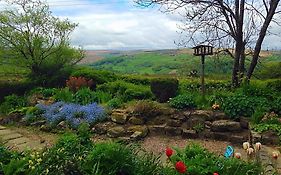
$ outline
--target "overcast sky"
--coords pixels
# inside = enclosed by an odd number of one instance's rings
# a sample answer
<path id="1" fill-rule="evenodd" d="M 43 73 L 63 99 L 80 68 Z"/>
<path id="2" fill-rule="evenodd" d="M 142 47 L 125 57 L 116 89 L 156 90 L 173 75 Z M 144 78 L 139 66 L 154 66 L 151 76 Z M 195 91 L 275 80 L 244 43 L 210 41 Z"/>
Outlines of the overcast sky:
<path id="1" fill-rule="evenodd" d="M 85 49 L 93 49 L 97 50 L 104 49 L 161 49 L 178 48 L 173 42 L 178 42 L 180 37 L 179 30 L 177 27 L 181 19 L 179 15 L 175 14 L 165 14 L 159 11 L 159 7 L 149 8 L 140 8 L 131 0 L 47 0 L 54 15 L 64 18 L 68 18 L 70 21 L 80 24 L 73 33 L 71 37 L 71 43 L 75 46 L 81 46 Z M 281 38 L 276 36 L 269 36 L 264 43 L 263 48 L 266 49 L 281 49 Z M 281 26 L 272 28 L 276 32 L 281 31 Z"/>

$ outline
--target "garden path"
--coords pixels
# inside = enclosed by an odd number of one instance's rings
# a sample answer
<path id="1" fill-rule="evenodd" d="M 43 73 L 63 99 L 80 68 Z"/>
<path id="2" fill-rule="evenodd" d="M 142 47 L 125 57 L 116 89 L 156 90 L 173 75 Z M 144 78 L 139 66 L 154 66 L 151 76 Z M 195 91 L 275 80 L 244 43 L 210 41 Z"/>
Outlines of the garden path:
<path id="1" fill-rule="evenodd" d="M 0 139 L 4 144 L 6 146 L 10 149 L 19 151 L 21 152 L 27 149 L 35 150 L 39 150 L 45 148 L 46 146 L 47 145 L 38 140 L 33 140 L 15 131 L 0 125 Z"/>

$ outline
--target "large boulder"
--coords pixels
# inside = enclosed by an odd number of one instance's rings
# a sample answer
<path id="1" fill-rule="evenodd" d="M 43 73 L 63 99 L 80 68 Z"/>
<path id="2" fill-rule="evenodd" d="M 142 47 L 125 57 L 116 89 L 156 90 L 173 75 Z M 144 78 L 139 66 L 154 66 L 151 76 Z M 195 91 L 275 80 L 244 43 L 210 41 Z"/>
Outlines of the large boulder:
<path id="1" fill-rule="evenodd" d="M 155 135 L 165 135 L 165 127 L 167 126 L 163 125 L 150 125 L 148 126 L 150 134 Z"/>
<path id="2" fill-rule="evenodd" d="M 216 120 L 218 121 L 214 121 L 211 126 L 211 130 L 215 132 L 231 132 L 240 131 L 241 129 L 240 123 L 238 122 L 233 121 L 229 120 Z"/>
<path id="3" fill-rule="evenodd" d="M 216 120 L 227 120 L 230 118 L 223 112 L 221 112 L 217 111 L 213 113 L 213 119 Z"/>
<path id="4" fill-rule="evenodd" d="M 167 125 L 173 127 L 180 127 L 182 125 L 182 121 L 180 120 L 173 119 L 169 119 L 167 122 Z"/>
<path id="5" fill-rule="evenodd" d="M 169 136 L 179 136 L 183 133 L 182 132 L 183 129 L 179 127 L 173 127 L 167 126 L 163 129 L 165 130 L 165 134 Z"/>
<path id="6" fill-rule="evenodd" d="M 196 126 L 200 125 L 204 126 L 205 124 L 205 120 L 206 122 L 205 118 L 197 116 L 190 116 L 190 117 L 185 124 L 185 127 L 188 129 L 192 129 Z"/>
<path id="7" fill-rule="evenodd" d="M 121 124 L 125 124 L 127 120 L 127 116 L 129 116 L 125 113 L 121 112 L 113 112 L 111 115 L 111 120 L 116 123 Z"/>
<path id="8" fill-rule="evenodd" d="M 111 122 L 106 122 L 104 123 L 98 123 L 95 125 L 94 126 L 92 129 L 93 132 L 99 134 L 106 134 L 109 129 L 115 127 L 116 125 L 115 123 Z"/>
<path id="9" fill-rule="evenodd" d="M 279 136 L 274 132 L 270 130 L 269 131 L 263 132 L 261 136 L 262 142 L 263 143 L 269 145 L 278 145 L 280 143 Z"/>
<path id="10" fill-rule="evenodd" d="M 134 117 L 132 117 L 129 119 L 129 123 L 135 125 L 141 125 L 145 123 L 144 119 L 143 118 L 132 116 Z"/>
<path id="11" fill-rule="evenodd" d="M 108 136 L 112 138 L 115 138 L 124 136 L 126 133 L 126 131 L 123 127 L 119 126 L 115 126 L 117 127 L 110 128 L 107 133 Z"/>

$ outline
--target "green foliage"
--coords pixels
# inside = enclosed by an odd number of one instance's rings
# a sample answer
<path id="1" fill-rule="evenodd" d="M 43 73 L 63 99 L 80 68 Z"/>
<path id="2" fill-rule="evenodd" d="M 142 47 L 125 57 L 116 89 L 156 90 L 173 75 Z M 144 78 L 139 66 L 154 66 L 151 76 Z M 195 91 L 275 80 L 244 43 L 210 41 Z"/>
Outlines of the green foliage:
<path id="1" fill-rule="evenodd" d="M 281 80 L 279 79 L 271 81 L 268 82 L 266 87 L 273 90 L 273 91 L 278 92 L 280 93 L 281 91 Z"/>
<path id="2" fill-rule="evenodd" d="M 146 120 L 150 119 L 159 115 L 163 113 L 163 109 L 162 108 L 157 102 L 146 100 L 141 100 L 136 103 L 133 108 L 133 114 L 140 117 L 144 118 Z"/>
<path id="3" fill-rule="evenodd" d="M 270 130 L 276 132 L 280 137 L 281 135 L 281 127 L 280 123 L 278 124 L 271 124 L 265 123 L 261 123 L 259 124 L 258 124 L 254 126 L 254 130 L 260 133 L 262 133 Z"/>
<path id="4" fill-rule="evenodd" d="M 268 108 L 268 100 L 262 97 L 249 97 L 242 94 L 237 93 L 237 94 L 232 95 L 224 99 L 224 103 L 222 105 L 223 110 L 226 114 L 227 115 L 233 118 L 236 118 L 242 116 L 247 117 L 251 117 L 254 113 L 255 109 L 256 109 L 259 107 L 263 107 L 264 109 Z"/>
<path id="5" fill-rule="evenodd" d="M 147 86 L 137 85 L 130 83 L 125 82 L 120 80 L 117 81 L 108 83 L 107 83 L 97 86 L 97 90 L 103 91 L 108 93 L 112 94 L 113 97 L 122 97 L 123 101 L 126 102 L 135 99 L 141 100 L 144 99 L 148 99 L 152 97 L 152 96 L 151 92 Z"/>
<path id="6" fill-rule="evenodd" d="M 112 95 L 110 93 L 99 90 L 93 92 L 93 97 L 96 102 L 100 104 L 103 104 L 108 102 L 112 99 Z"/>
<path id="7" fill-rule="evenodd" d="M 256 70 L 256 73 L 258 77 L 264 79 L 268 79 L 281 78 L 281 71 L 280 66 L 281 68 L 281 63 L 279 59 L 279 62 L 275 61 L 277 62 L 272 62 L 262 63 L 262 68 L 260 70 Z"/>
<path id="8" fill-rule="evenodd" d="M 27 101 L 26 101 L 25 97 L 15 95 L 15 94 L 7 96 L 6 96 L 3 103 L 1 103 L 0 108 L 0 113 L 7 114 L 12 111 L 18 108 L 19 108 L 23 107 L 27 105 Z"/>
<path id="9" fill-rule="evenodd" d="M 162 102 L 160 103 L 166 102 L 171 98 L 176 96 L 178 89 L 178 87 L 179 83 L 177 79 L 155 79 L 151 81 L 151 90 L 152 92 L 155 96 L 157 100 L 157 101 Z"/>
<path id="10" fill-rule="evenodd" d="M 272 106 L 272 111 L 273 111 L 278 114 L 281 115 L 281 96 L 280 96 L 276 98 L 275 98 L 273 102 L 272 101 L 272 105 L 271 108 Z"/>
<path id="11" fill-rule="evenodd" d="M 54 99 L 57 101 L 72 102 L 74 101 L 74 96 L 72 92 L 72 91 L 69 90 L 69 88 L 66 88 L 58 90 L 54 96 Z"/>
<path id="12" fill-rule="evenodd" d="M 30 95 L 37 93 L 35 94 L 40 94 L 45 98 L 51 97 L 55 95 L 57 91 L 57 89 L 55 88 L 50 88 L 38 87 L 34 89 L 29 92 Z"/>
<path id="13" fill-rule="evenodd" d="M 107 106 L 109 106 L 111 108 L 115 109 L 116 108 L 120 108 L 123 104 L 123 103 L 122 99 L 118 98 L 115 98 L 111 99 L 111 100 L 107 102 Z"/>
<path id="14" fill-rule="evenodd" d="M 228 81 L 219 81 L 207 80 L 205 83 L 205 87 L 207 91 L 214 92 L 227 91 L 231 90 L 231 83 Z M 180 83 L 180 91 L 181 93 L 185 93 L 193 91 L 199 91 L 201 88 L 201 82 L 198 80 L 182 80 Z"/>
<path id="15" fill-rule="evenodd" d="M 255 163 L 247 163 L 237 159 L 232 158 L 226 159 L 223 157 L 219 157 L 209 152 L 205 149 L 198 145 L 192 144 L 191 145 L 187 145 L 185 149 L 184 150 L 176 149 L 176 153 L 171 157 L 171 161 L 174 165 L 176 161 L 183 161 L 187 167 L 187 171 L 189 175 L 207 175 L 212 174 L 216 172 L 219 174 L 228 175 L 249 174 L 253 175 L 260 174 L 262 170 L 260 165 Z"/>
<path id="16" fill-rule="evenodd" d="M 72 72 L 71 76 L 80 77 L 84 77 L 88 79 L 90 79 L 97 84 L 103 84 L 103 83 L 115 81 L 117 78 L 117 77 L 114 73 L 107 71 L 102 70 L 98 70 L 92 69 L 88 67 L 81 67 L 81 68 Z"/>
<path id="17" fill-rule="evenodd" d="M 195 125 L 192 129 L 196 131 L 196 133 L 200 133 L 200 132 L 204 131 L 205 127 L 203 124 L 199 123 L 200 124 Z"/>
<path id="18" fill-rule="evenodd" d="M 169 104 L 173 107 L 177 109 L 192 109 L 196 107 L 195 100 L 194 102 L 194 97 L 192 95 L 188 94 L 181 94 L 183 95 L 179 95 L 174 98 L 172 98 L 169 102 Z"/>
<path id="19" fill-rule="evenodd" d="M 73 102 L 74 102 L 78 104 L 85 105 L 89 104 L 95 101 L 93 91 L 92 91 L 88 88 L 82 88 L 80 89 L 74 94 L 73 99 L 74 97 Z"/>

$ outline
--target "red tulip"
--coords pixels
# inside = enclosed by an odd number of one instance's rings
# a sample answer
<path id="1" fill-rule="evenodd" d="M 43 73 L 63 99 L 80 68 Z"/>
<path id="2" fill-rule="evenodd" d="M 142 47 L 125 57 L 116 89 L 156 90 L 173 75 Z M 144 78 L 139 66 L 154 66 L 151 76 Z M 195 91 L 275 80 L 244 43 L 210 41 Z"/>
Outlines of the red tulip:
<path id="1" fill-rule="evenodd" d="M 171 155 L 172 157 L 173 151 L 171 148 L 167 148 L 166 151 L 167 158 L 168 156 L 170 158 Z"/>
<path id="2" fill-rule="evenodd" d="M 175 165 L 176 170 L 180 173 L 183 174 L 185 173 L 187 168 L 185 164 L 181 161 L 178 161 Z"/>
<path id="3" fill-rule="evenodd" d="M 215 173 L 212 174 L 214 175 L 219 175 L 219 174 L 215 172 Z"/>

